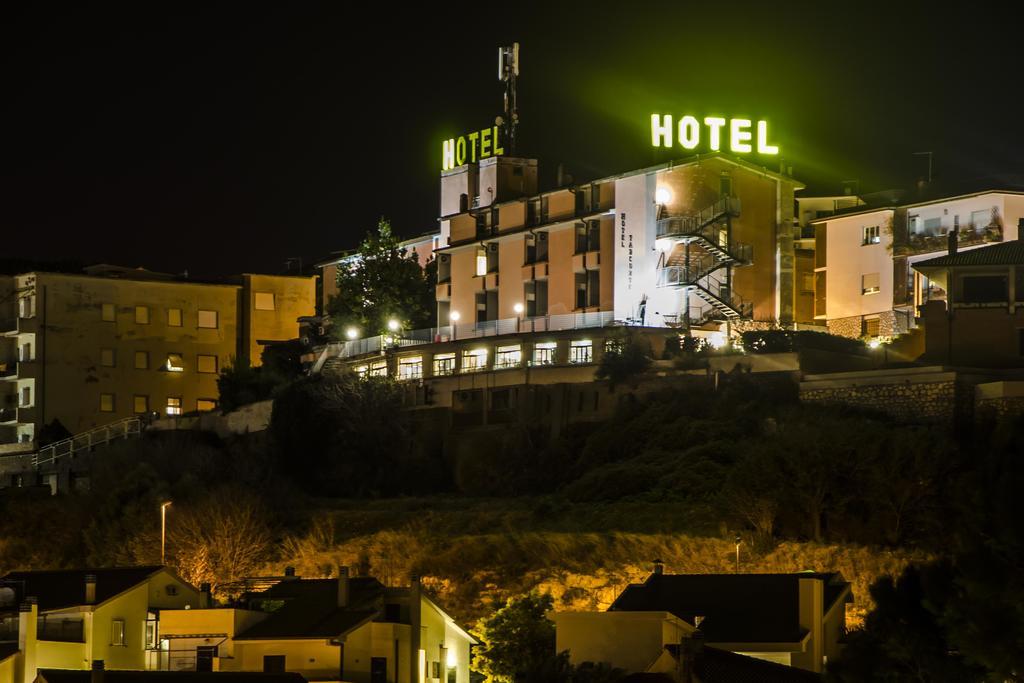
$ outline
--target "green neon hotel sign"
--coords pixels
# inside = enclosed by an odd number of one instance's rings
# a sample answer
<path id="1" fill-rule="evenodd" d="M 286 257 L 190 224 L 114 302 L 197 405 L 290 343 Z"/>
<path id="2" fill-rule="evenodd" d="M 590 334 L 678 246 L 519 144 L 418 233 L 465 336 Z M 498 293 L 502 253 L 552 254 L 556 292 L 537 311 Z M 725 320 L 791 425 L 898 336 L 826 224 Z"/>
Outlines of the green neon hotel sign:
<path id="1" fill-rule="evenodd" d="M 712 151 L 722 151 L 724 143 L 728 142 L 728 150 L 734 153 L 741 154 L 757 153 L 763 155 L 779 155 L 779 147 L 769 142 L 767 121 L 759 120 L 755 122 L 749 119 L 708 116 L 701 120 L 691 115 L 683 115 L 675 126 L 672 115 L 651 114 L 651 138 L 653 147 L 673 147 L 674 141 L 685 150 L 695 150 L 706 138 L 706 145 Z"/>
<path id="2" fill-rule="evenodd" d="M 442 170 L 447 171 L 462 165 L 491 157 L 504 155 L 504 150 L 500 141 L 499 126 L 493 126 L 458 137 L 445 140 L 442 146 Z"/>

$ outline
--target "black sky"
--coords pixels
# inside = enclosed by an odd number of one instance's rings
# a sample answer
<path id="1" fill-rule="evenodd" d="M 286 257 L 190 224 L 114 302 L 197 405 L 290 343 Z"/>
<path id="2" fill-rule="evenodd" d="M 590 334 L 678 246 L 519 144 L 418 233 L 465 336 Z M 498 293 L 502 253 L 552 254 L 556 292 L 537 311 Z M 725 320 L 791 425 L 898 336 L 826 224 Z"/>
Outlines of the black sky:
<path id="1" fill-rule="evenodd" d="M 925 172 L 925 161 L 912 152 L 933 150 L 937 179 L 1024 172 L 1024 112 L 1021 108 L 1024 37 L 1005 5 L 887 2 L 883 3 L 638 3 L 501 3 L 513 10 L 406 8 L 400 3 L 332 4 L 316 11 L 310 4 L 192 11 L 141 2 L 133 9 L 21 10 L 0 23 L 3 80 L 0 257 L 67 258 L 204 274 L 280 270 L 286 257 L 303 256 L 307 261 L 352 244 L 383 215 L 405 236 L 435 228 L 441 139 L 488 125 L 501 110 L 501 88 L 496 76 L 496 46 L 517 39 L 522 47 L 520 152 L 540 158 L 543 178 L 550 181 L 559 161 L 580 181 L 661 162 L 649 147 L 649 113 L 713 113 L 769 119 L 794 175 L 822 191 L 837 192 L 841 180 L 857 178 L 863 191 L 906 185 Z"/>

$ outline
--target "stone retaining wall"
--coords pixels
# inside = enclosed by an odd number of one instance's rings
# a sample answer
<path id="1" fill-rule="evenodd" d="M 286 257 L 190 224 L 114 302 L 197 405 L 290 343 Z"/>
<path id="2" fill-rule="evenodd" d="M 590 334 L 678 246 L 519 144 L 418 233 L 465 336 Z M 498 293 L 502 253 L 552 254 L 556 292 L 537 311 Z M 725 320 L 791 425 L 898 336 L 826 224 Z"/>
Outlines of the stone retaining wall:
<path id="1" fill-rule="evenodd" d="M 948 420 L 957 415 L 960 395 L 956 381 L 946 381 L 919 383 L 884 383 L 853 386 L 808 389 L 801 392 L 801 401 L 847 405 L 887 413 L 899 419 L 910 420 Z"/>

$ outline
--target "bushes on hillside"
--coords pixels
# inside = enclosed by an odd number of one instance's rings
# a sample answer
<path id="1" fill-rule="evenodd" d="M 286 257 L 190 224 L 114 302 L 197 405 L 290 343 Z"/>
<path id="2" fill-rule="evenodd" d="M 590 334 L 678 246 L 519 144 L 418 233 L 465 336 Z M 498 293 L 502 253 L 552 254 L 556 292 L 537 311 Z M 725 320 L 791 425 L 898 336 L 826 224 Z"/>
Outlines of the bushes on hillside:
<path id="1" fill-rule="evenodd" d="M 809 330 L 794 331 L 788 330 L 751 330 L 741 334 L 743 347 L 747 351 L 753 353 L 781 353 L 812 349 L 839 353 L 856 354 L 862 353 L 867 349 L 861 340 Z"/>
<path id="2" fill-rule="evenodd" d="M 381 496 L 431 492 L 446 487 L 448 480 L 436 455 L 425 453 L 412 432 L 407 415 L 402 409 L 401 386 L 386 378 L 362 378 L 349 373 L 341 375 L 316 375 L 286 386 L 275 399 L 269 429 L 282 472 L 312 494 L 336 496 Z"/>

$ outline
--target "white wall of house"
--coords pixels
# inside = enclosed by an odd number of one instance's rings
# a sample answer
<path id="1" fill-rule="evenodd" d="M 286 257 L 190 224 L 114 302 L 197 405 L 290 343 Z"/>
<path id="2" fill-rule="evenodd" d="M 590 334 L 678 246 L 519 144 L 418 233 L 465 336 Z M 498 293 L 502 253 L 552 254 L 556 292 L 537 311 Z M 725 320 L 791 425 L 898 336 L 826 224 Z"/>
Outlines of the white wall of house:
<path id="1" fill-rule="evenodd" d="M 893 293 L 893 259 L 890 250 L 893 238 L 886 228 L 893 218 L 894 210 L 884 209 L 873 212 L 832 219 L 827 222 L 826 259 L 827 283 L 826 315 L 828 320 L 876 314 L 892 309 Z M 870 294 L 863 294 L 864 277 L 877 275 L 878 291 Z M 864 244 L 864 229 L 878 227 L 879 239 L 877 243 Z"/>

